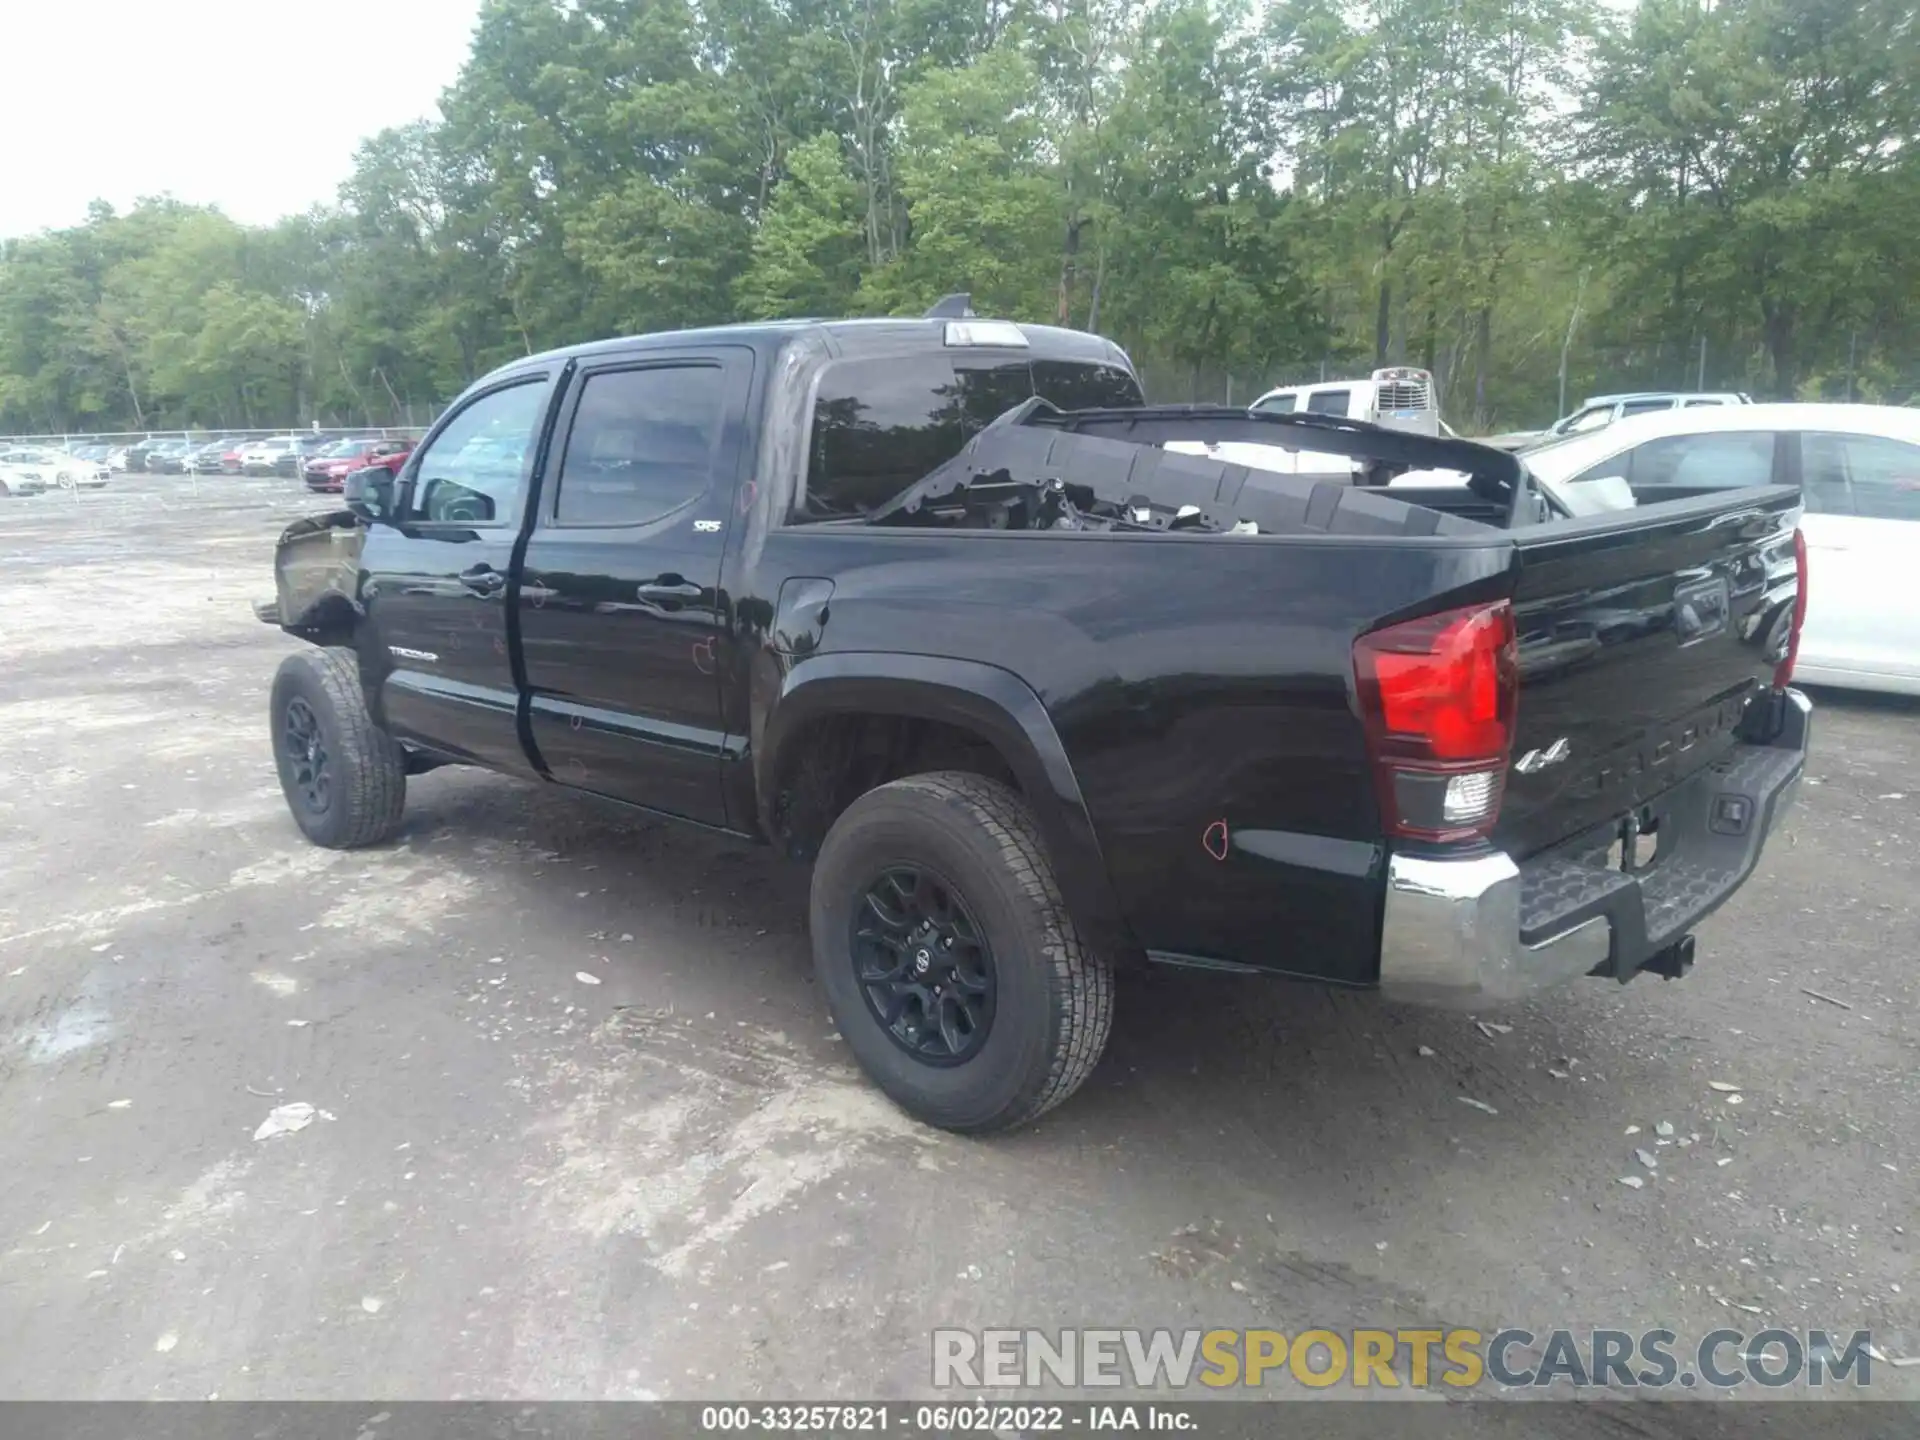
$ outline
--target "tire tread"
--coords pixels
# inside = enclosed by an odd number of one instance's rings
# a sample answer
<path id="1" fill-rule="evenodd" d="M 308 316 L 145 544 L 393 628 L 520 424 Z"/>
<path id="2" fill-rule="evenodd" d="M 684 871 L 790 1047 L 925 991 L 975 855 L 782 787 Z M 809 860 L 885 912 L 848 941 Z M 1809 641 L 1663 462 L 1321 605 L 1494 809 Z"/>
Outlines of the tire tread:
<path id="1" fill-rule="evenodd" d="M 297 666 L 317 686 L 338 731 L 340 800 L 345 821 L 333 838 L 316 841 L 330 848 L 351 849 L 376 844 L 391 837 L 402 823 L 406 794 L 405 754 L 397 741 L 374 722 L 365 702 L 356 652 L 338 646 L 303 650 L 283 663 L 282 674 Z"/>

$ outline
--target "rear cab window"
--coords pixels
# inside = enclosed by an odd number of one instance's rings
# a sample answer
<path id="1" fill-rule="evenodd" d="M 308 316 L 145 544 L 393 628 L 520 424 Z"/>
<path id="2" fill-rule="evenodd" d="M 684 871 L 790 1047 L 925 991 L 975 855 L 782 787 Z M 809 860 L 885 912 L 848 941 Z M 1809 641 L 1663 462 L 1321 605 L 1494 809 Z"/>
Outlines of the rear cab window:
<path id="1" fill-rule="evenodd" d="M 814 401 L 805 484 L 790 517 L 792 524 L 859 517 L 884 505 L 958 453 L 967 440 L 1006 411 L 1037 395 L 1062 409 L 1129 408 L 1145 403 L 1136 379 L 1122 367 L 1093 362 L 1050 360 L 1000 352 L 942 350 L 836 361 L 823 370 Z"/>

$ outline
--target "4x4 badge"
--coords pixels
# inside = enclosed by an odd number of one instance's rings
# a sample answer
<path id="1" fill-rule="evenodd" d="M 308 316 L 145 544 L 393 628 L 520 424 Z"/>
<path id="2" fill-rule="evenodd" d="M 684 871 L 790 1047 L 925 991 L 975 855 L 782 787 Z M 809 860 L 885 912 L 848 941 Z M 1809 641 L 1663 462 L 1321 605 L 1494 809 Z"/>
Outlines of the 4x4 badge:
<path id="1" fill-rule="evenodd" d="M 1560 737 L 1546 748 L 1530 750 L 1515 763 L 1513 768 L 1521 774 L 1531 775 L 1564 761 L 1570 754 L 1570 743 L 1566 737 Z"/>

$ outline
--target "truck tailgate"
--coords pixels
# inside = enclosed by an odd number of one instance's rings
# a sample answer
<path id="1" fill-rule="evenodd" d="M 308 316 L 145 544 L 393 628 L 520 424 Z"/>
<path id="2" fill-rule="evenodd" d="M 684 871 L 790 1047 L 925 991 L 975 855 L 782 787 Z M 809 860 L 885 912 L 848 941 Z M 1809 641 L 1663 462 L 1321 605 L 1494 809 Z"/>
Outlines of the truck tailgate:
<path id="1" fill-rule="evenodd" d="M 1796 591 L 1793 537 L 1801 506 L 1797 489 L 1772 485 L 1515 531 L 1520 571 L 1513 597 L 1520 669 L 1516 737 L 1495 842 L 1519 859 L 1635 811 L 1730 750 L 1748 699 L 1770 683 L 1783 630 L 1777 623 Z"/>

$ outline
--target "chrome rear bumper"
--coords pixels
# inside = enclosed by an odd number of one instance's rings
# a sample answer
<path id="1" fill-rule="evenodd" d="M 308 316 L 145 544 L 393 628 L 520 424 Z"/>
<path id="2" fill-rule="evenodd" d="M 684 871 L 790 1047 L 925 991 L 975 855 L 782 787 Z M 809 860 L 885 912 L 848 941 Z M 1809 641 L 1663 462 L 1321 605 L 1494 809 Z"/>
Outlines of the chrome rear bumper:
<path id="1" fill-rule="evenodd" d="M 1530 947 L 1520 940 L 1521 872 L 1507 854 L 1497 853 L 1465 860 L 1433 860 L 1395 855 L 1390 861 L 1382 940 L 1381 991 L 1389 997 L 1415 1003 L 1463 1005 L 1505 1002 L 1589 972 L 1608 960 L 1612 928 L 1602 916 L 1586 920 L 1567 932 Z"/>
<path id="2" fill-rule="evenodd" d="M 1656 802 L 1666 809 L 1659 850 L 1649 868 L 1629 874 L 1594 863 L 1593 838 L 1520 865 L 1500 851 L 1455 859 L 1394 855 L 1389 859 L 1381 943 L 1380 990 L 1388 997 L 1415 1003 L 1465 1007 L 1503 1003 L 1597 970 L 1625 981 L 1738 889 L 1758 861 L 1765 839 L 1798 793 L 1810 732 L 1811 704 L 1800 691 L 1786 691 L 1780 732 L 1769 745 L 1740 745 L 1730 760 L 1699 773 Z"/>

